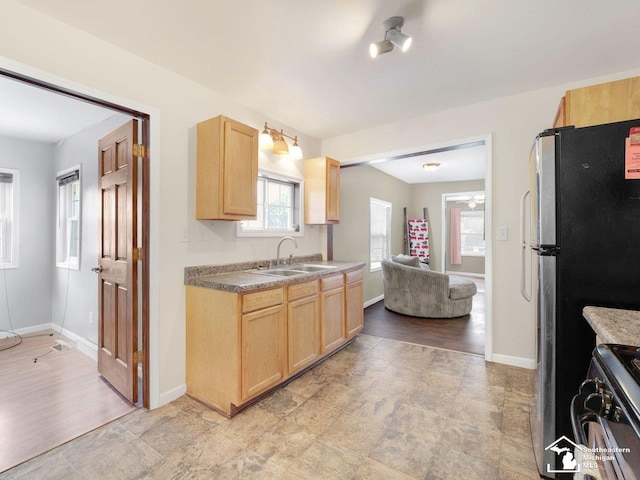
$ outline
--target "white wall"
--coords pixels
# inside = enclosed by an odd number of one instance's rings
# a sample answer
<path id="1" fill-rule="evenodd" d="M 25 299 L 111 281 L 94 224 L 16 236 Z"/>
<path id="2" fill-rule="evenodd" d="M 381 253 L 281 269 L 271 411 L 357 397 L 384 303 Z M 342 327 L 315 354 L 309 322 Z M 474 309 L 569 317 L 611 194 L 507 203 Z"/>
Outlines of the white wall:
<path id="1" fill-rule="evenodd" d="M 10 168 L 19 170 L 19 198 L 18 202 L 19 216 L 18 248 L 19 266 L 15 269 L 0 270 L 0 329 L 10 329 L 6 306 L 5 289 L 5 280 L 11 320 L 14 330 L 49 323 L 51 316 L 51 265 L 54 252 L 50 235 L 53 228 L 53 216 L 54 208 L 51 203 L 53 188 L 51 179 L 53 175 L 53 148 L 51 144 L 0 136 L 0 167 Z"/>
<path id="2" fill-rule="evenodd" d="M 493 174 L 491 180 L 493 200 L 493 237 L 498 226 L 509 227 L 509 241 L 493 241 L 493 291 L 492 295 L 493 313 L 493 350 L 497 358 L 511 361 L 525 358 L 524 364 L 531 364 L 530 360 L 534 358 L 534 323 L 532 306 L 523 299 L 519 292 L 519 247 L 518 243 L 519 221 L 519 197 L 527 187 L 527 168 L 529 152 L 535 135 L 551 125 L 560 99 L 567 89 L 640 75 L 640 69 L 609 76 L 590 79 L 485 102 L 325 140 L 322 144 L 323 154 L 339 159 L 344 163 L 355 162 L 365 157 L 387 152 L 449 144 L 461 139 L 493 134 L 492 149 Z M 638 67 L 630 60 L 630 68 Z"/>
<path id="3" fill-rule="evenodd" d="M 194 215 L 195 129 L 198 122 L 219 114 L 223 114 L 259 129 L 267 121 L 275 128 L 283 128 L 287 134 L 298 135 L 299 143 L 307 157 L 320 155 L 320 142 L 290 127 L 235 102 L 179 75 L 13 1 L 7 0 L 0 5 L 0 60 L 0 67 L 22 73 L 150 113 L 151 117 L 151 241 L 150 258 L 151 280 L 151 406 L 155 407 L 183 391 L 185 379 L 185 310 L 183 276 L 185 266 L 230 262 L 274 256 L 278 239 L 236 239 L 233 223 L 195 221 Z M 306 227 L 304 238 L 298 239 L 298 254 L 318 253 L 324 245 L 324 227 Z M 284 173 L 295 173 L 302 177 L 303 162 L 291 163 L 261 155 L 260 165 Z M 186 227 L 188 240 L 183 240 Z"/>
<path id="4" fill-rule="evenodd" d="M 98 263 L 98 230 L 99 208 L 97 144 L 99 139 L 126 122 L 130 117 L 116 113 L 114 116 L 96 125 L 90 126 L 56 145 L 53 152 L 54 166 L 49 180 L 53 185 L 51 201 L 55 210 L 57 191 L 54 178 L 58 172 L 77 165 L 81 165 L 81 230 L 80 271 L 56 267 L 54 257 L 51 263 L 53 282 L 51 304 L 52 321 L 59 327 L 64 322 L 64 328 L 97 345 L 98 321 L 98 292 L 97 275 L 90 270 Z M 55 226 L 51 225 L 54 229 L 53 238 L 53 246 L 55 247 Z M 90 311 L 93 321 L 89 322 Z M 52 255 L 56 255 L 54 247 Z"/>
<path id="5" fill-rule="evenodd" d="M 334 260 L 361 261 L 366 264 L 364 271 L 364 298 L 366 302 L 383 295 L 382 270 L 370 272 L 370 254 L 369 250 L 370 228 L 370 197 L 372 197 L 392 203 L 391 228 L 391 255 L 404 253 L 404 216 L 403 212 L 404 206 L 411 210 L 409 184 L 369 166 L 361 166 L 341 169 L 340 202 L 340 224 L 334 225 Z"/>

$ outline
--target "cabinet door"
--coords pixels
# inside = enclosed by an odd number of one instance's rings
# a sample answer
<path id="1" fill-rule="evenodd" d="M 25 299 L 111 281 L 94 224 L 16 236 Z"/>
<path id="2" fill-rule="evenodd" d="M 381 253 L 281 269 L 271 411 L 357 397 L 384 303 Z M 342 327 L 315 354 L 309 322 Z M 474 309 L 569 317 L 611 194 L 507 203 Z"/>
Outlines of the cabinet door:
<path id="1" fill-rule="evenodd" d="M 566 125 L 574 125 L 576 128 L 635 119 L 640 117 L 640 77 L 635 77 L 566 91 Z"/>
<path id="2" fill-rule="evenodd" d="M 283 304 L 242 315 L 241 342 L 241 398 L 245 400 L 267 390 L 281 381 L 285 375 L 285 310 Z"/>
<path id="3" fill-rule="evenodd" d="M 288 303 L 288 315 L 287 319 L 288 327 L 287 333 L 288 343 L 288 373 L 292 374 L 310 365 L 320 357 L 320 333 L 319 310 L 319 303 L 318 294 Z"/>
<path id="4" fill-rule="evenodd" d="M 228 215 L 239 215 L 256 218 L 257 208 L 258 149 L 258 139 L 257 130 L 231 119 L 226 118 L 224 122 L 224 137 L 222 178 L 223 200 L 223 214 Z"/>
<path id="5" fill-rule="evenodd" d="M 327 204 L 326 208 L 327 214 L 327 223 L 338 223 L 339 221 L 340 176 L 340 163 L 335 160 L 327 158 Z"/>
<path id="6" fill-rule="evenodd" d="M 345 341 L 344 314 L 344 288 L 342 287 L 321 293 L 321 329 L 322 351 L 323 354 L 332 350 L 338 347 Z"/>
<path id="7" fill-rule="evenodd" d="M 363 327 L 364 314 L 363 313 L 363 281 L 358 282 L 346 285 L 346 334 L 348 338 L 352 337 L 361 331 Z"/>

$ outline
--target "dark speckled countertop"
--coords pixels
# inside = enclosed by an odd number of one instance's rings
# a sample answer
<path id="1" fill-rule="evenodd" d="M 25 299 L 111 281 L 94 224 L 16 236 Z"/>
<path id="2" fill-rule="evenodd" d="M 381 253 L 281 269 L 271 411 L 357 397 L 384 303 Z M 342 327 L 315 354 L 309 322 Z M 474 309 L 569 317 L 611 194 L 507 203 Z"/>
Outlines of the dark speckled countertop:
<path id="1" fill-rule="evenodd" d="M 583 309 L 583 314 L 585 318 L 597 335 L 598 339 L 601 343 L 612 343 L 636 346 L 640 346 L 640 311 L 635 311 L 600 307 L 588 306 Z"/>
<path id="2" fill-rule="evenodd" d="M 263 273 L 251 272 L 266 264 L 271 260 L 264 260 L 231 264 L 187 267 L 185 269 L 184 281 L 185 285 L 221 290 L 238 293 L 243 293 L 261 289 L 297 283 L 301 281 L 308 281 L 355 269 L 364 267 L 364 262 L 323 261 L 320 253 L 309 256 L 292 257 L 293 263 L 301 263 L 336 267 L 316 272 L 307 272 L 289 276 L 282 276 L 264 275 L 268 270 L 258 270 Z"/>

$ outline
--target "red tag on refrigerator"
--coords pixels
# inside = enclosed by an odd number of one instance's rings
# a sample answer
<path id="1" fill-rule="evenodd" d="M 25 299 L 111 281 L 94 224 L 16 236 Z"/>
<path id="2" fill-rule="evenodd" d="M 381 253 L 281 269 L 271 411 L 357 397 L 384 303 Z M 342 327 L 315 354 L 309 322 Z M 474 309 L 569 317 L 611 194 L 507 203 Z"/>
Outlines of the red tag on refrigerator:
<path id="1" fill-rule="evenodd" d="M 626 140 L 625 161 L 625 179 L 640 179 L 640 127 L 632 127 L 629 136 Z"/>

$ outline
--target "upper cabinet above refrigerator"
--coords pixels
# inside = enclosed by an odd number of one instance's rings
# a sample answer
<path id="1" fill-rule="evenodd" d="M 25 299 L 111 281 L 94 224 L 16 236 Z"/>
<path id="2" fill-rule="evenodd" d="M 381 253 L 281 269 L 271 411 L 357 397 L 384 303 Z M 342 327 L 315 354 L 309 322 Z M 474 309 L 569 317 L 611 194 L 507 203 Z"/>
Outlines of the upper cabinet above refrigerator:
<path id="1" fill-rule="evenodd" d="M 566 91 L 566 96 L 562 98 L 553 123 L 554 128 L 573 125 L 577 128 L 629 120 L 640 118 L 640 76 L 627 79 L 600 84 Z"/>

